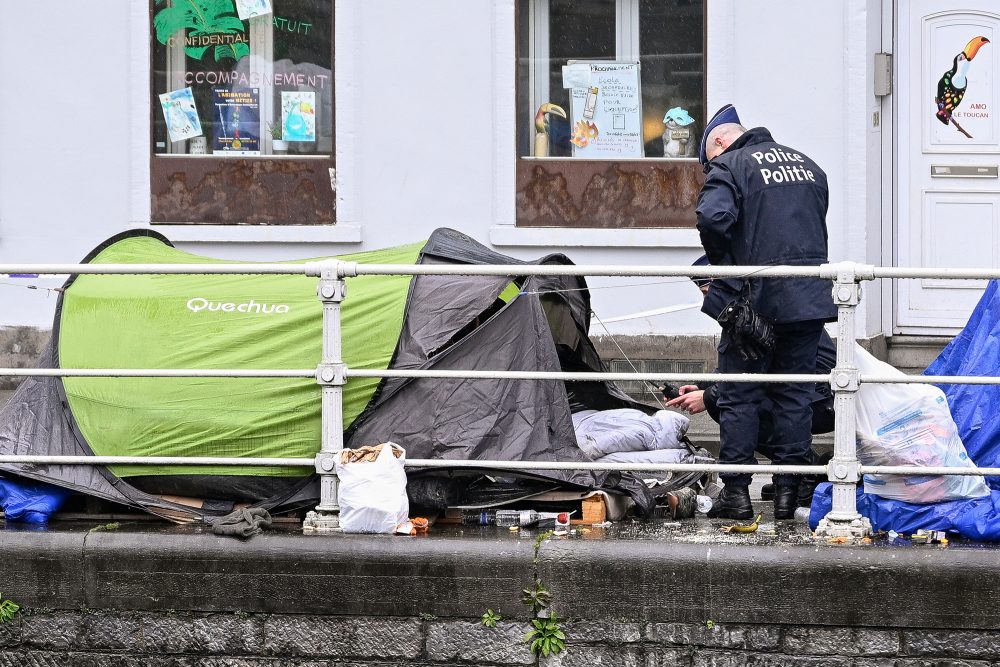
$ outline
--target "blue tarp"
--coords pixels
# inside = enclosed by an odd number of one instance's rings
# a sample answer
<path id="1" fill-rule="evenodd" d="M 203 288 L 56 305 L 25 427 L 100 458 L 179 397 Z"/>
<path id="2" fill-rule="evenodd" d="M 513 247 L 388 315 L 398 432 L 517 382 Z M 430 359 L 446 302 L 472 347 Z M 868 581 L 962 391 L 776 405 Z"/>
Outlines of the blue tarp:
<path id="1" fill-rule="evenodd" d="M 938 375 L 981 376 L 1000 375 L 1000 294 L 998 281 L 991 281 L 965 327 L 925 371 L 925 375 Z M 971 458 L 980 467 L 1000 467 L 1000 420 L 996 417 L 1000 412 L 1000 385 L 962 385 L 942 385 L 960 436 Z M 1000 489 L 1000 478 L 990 477 L 985 479 L 992 489 Z"/>
<path id="2" fill-rule="evenodd" d="M 958 533 L 967 538 L 985 541 L 1000 541 L 1000 491 L 993 491 L 990 496 L 971 499 L 918 505 L 867 494 L 859 487 L 857 491 L 857 505 L 859 513 L 869 518 L 874 530 L 894 531 L 908 535 L 920 530 L 938 530 Z M 832 508 L 832 485 L 827 482 L 819 485 L 815 491 L 809 517 L 810 529 L 815 530 L 819 522 Z"/>
<path id="3" fill-rule="evenodd" d="M 989 497 L 921 505 L 886 499 L 865 493 L 859 488 L 857 494 L 858 511 L 870 520 L 874 529 L 909 534 L 921 529 L 950 531 L 971 539 L 1000 542 L 1000 484 L 1000 478 L 990 476 L 987 481 L 993 491 Z M 951 342 L 925 371 L 925 375 L 954 375 L 981 376 L 1000 375 L 1000 282 L 991 281 L 962 332 Z M 945 394 L 960 436 L 972 460 L 980 467 L 1000 467 L 1000 420 L 994 416 L 1000 413 L 1000 385 L 943 385 Z M 810 526 L 814 531 L 818 523 L 832 508 L 832 487 L 828 482 L 816 488 L 810 513 Z"/>
<path id="4" fill-rule="evenodd" d="M 0 505 L 3 509 L 6 521 L 18 521 L 33 524 L 43 524 L 48 522 L 49 518 L 65 501 L 72 494 L 69 490 L 43 483 L 26 481 L 0 477 Z"/>

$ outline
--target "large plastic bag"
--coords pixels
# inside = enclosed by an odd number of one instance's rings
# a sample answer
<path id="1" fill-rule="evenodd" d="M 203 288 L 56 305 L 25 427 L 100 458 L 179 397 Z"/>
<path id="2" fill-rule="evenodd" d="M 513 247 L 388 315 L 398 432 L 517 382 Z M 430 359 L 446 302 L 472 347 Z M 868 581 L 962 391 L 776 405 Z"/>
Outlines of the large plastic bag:
<path id="1" fill-rule="evenodd" d="M 857 455 L 863 465 L 907 465 L 961 467 L 975 467 L 962 442 L 942 391 L 930 384 L 888 384 L 862 383 L 857 395 Z M 929 503 L 987 496 L 990 492 L 980 476 L 875 475 L 868 474 L 864 476 L 865 492 L 886 498 L 913 503 Z M 905 375 L 893 367 L 876 359 L 857 345 L 855 351 L 858 369 L 865 375 L 900 376 Z"/>
<path id="2" fill-rule="evenodd" d="M 409 506 L 406 492 L 405 451 L 398 445 L 392 442 L 375 446 L 344 450 L 336 462 L 336 472 L 339 478 L 338 501 L 340 508 L 340 526 L 344 533 L 369 533 L 390 534 L 396 532 L 397 527 L 408 522 Z"/>

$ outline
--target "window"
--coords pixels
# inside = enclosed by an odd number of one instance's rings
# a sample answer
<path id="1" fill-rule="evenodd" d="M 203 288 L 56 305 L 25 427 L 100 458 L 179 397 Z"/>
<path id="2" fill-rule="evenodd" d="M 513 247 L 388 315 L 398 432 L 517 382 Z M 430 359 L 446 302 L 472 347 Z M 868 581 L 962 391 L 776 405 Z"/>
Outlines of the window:
<path id="1" fill-rule="evenodd" d="M 332 0 L 151 0 L 152 62 L 152 221 L 156 223 L 260 224 L 328 224 L 334 222 L 334 196 L 333 11 Z"/>
<path id="2" fill-rule="evenodd" d="M 700 131 L 705 122 L 705 0 L 518 0 L 517 205 L 518 226 L 627 227 L 681 227 L 694 225 L 693 209 L 703 176 L 697 160 Z"/>

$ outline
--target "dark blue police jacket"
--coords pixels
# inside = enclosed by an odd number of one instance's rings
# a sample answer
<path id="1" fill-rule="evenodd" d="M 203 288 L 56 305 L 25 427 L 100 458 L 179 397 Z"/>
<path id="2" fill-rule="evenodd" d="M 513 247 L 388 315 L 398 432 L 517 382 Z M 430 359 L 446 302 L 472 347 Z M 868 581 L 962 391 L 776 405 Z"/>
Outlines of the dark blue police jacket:
<path id="1" fill-rule="evenodd" d="M 826 174 L 810 158 L 796 150 L 776 143 L 766 128 L 754 128 L 743 134 L 709 164 L 709 170 L 697 205 L 697 228 L 710 263 L 714 265 L 818 265 L 828 261 L 828 237 L 825 219 L 829 200 Z M 832 282 L 816 278 L 751 278 L 750 282 L 752 303 L 757 312 L 776 323 L 789 323 L 810 320 L 836 320 L 837 311 L 832 299 Z M 702 311 L 715 318 L 738 291 L 740 281 L 713 281 Z"/>

